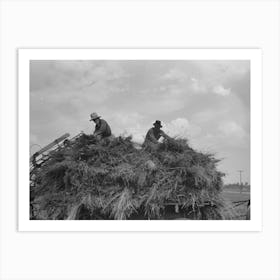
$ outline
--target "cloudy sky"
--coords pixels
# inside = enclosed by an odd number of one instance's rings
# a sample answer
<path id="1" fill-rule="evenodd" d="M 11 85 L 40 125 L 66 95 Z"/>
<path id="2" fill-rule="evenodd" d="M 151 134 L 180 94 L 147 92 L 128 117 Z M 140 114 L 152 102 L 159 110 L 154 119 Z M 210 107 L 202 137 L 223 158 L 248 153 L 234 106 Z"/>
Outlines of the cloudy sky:
<path id="1" fill-rule="evenodd" d="M 42 147 L 67 132 L 74 136 L 81 131 L 92 133 L 94 129 L 93 123 L 88 121 L 90 113 L 97 112 L 110 124 L 114 135 L 132 135 L 135 141 L 142 142 L 146 132 L 157 118 L 164 123 L 163 130 L 171 136 L 185 137 L 189 139 L 191 146 L 202 151 L 212 152 L 222 160 L 218 167 L 227 174 L 224 182 L 236 182 L 240 179 L 237 170 L 244 170 L 244 181 L 250 181 L 250 61 L 129 61 L 75 61 L 30 61 L 30 138 L 31 152 L 35 152 L 38 148 L 37 144 Z"/>

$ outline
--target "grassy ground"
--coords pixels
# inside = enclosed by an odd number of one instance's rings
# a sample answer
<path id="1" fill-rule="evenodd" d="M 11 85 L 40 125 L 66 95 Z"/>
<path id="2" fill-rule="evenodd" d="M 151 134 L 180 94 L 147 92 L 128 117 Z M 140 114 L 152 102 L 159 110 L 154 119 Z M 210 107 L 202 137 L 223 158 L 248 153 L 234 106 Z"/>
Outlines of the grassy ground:
<path id="1" fill-rule="evenodd" d="M 224 198 L 225 199 L 231 202 L 247 200 L 250 199 L 250 192 L 246 191 L 245 191 L 241 193 L 237 190 L 224 190 L 222 194 Z M 247 203 L 242 203 L 244 204 L 241 204 L 235 208 L 237 212 L 236 220 L 237 219 L 242 219 L 242 220 L 246 219 L 247 207 Z"/>
<path id="2" fill-rule="evenodd" d="M 227 200 L 232 201 L 230 202 L 239 201 L 246 200 L 250 199 L 250 192 L 245 192 L 239 193 L 241 192 L 228 191 L 224 191 L 223 193 L 223 197 Z"/>

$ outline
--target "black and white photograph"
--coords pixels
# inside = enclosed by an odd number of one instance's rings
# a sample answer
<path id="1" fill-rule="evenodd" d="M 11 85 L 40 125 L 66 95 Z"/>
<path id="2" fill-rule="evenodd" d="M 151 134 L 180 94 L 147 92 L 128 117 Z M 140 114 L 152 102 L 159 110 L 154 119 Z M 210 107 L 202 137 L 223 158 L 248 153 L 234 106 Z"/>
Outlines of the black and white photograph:
<path id="1" fill-rule="evenodd" d="M 65 0 L 61 1 L 1 0 L 0 5 L 0 166 L 0 279 L 11 280 L 188 280 L 279 280 L 280 184 L 280 97 L 279 93 L 280 51 L 280 0 L 274 0 L 219 0 L 95 1 Z"/>
<path id="2" fill-rule="evenodd" d="M 248 0 L 118 1 L 91 1 L 69 0 L 58 1 L 2 0 L 0 4 L 0 195 L 0 279 L 11 280 L 114 280 L 234 280 L 279 280 L 279 252 L 280 114 L 279 76 L 280 68 L 280 0 Z"/>
<path id="3" fill-rule="evenodd" d="M 36 60 L 29 61 L 30 119 L 30 139 L 29 147 L 30 165 L 30 220 L 250 220 L 250 193 L 251 185 L 250 162 L 250 79 L 251 67 L 250 60 L 243 59 L 213 60 L 142 60 Z"/>

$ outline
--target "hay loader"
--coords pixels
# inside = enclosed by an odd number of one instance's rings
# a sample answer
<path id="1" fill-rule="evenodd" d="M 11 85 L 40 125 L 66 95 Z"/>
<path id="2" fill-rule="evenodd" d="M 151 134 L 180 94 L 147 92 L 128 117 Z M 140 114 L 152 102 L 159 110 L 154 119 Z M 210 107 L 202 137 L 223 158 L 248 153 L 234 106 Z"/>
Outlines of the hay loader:
<path id="1" fill-rule="evenodd" d="M 30 157 L 30 175 L 37 168 L 41 166 L 43 164 L 50 159 L 52 153 L 57 151 L 57 150 L 61 148 L 62 145 L 66 145 L 79 137 L 83 134 L 85 133 L 81 132 L 80 133 L 73 137 L 74 138 L 69 139 L 70 135 L 71 134 L 67 133 L 64 134 L 36 152 Z"/>
<path id="2" fill-rule="evenodd" d="M 52 153 L 58 151 L 64 144 L 64 146 L 79 137 L 84 133 L 82 132 L 81 132 L 74 137 L 70 139 L 69 140 L 70 135 L 71 134 L 67 133 L 64 134 L 36 152 L 30 157 L 30 186 L 31 196 L 30 195 L 31 202 L 30 200 L 31 203 L 33 199 L 32 192 L 32 188 L 34 187 L 34 183 L 36 176 L 36 174 L 39 170 L 42 165 L 48 161 L 51 157 Z M 32 202 L 30 205 L 31 211 L 32 209 Z"/>
<path id="3" fill-rule="evenodd" d="M 38 167 L 43 163 L 49 159 L 49 153 L 52 150 L 56 151 L 62 141 L 65 141 L 70 135 L 69 133 L 65 133 L 60 137 L 56 139 L 52 142 L 47 145 L 38 151 L 33 154 L 30 158 L 30 164 L 31 172 L 36 167 Z M 43 154 L 47 152 L 48 152 L 48 154 Z"/>

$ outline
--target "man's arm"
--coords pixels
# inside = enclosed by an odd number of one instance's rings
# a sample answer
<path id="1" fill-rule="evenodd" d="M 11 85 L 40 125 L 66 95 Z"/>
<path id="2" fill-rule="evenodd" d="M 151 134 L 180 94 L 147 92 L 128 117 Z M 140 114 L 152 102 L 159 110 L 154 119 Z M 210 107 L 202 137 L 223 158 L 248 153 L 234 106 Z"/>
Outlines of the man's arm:
<path id="1" fill-rule="evenodd" d="M 169 140 L 172 139 L 171 137 L 167 135 L 164 131 L 161 130 L 161 136 L 164 138 Z"/>
<path id="2" fill-rule="evenodd" d="M 146 139 L 153 143 L 157 144 L 158 142 L 158 141 L 155 137 L 153 131 L 153 129 L 151 129 L 147 132 Z"/>

